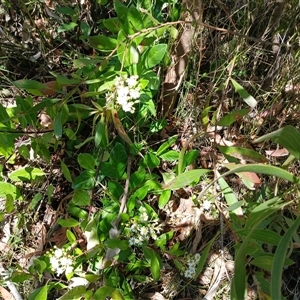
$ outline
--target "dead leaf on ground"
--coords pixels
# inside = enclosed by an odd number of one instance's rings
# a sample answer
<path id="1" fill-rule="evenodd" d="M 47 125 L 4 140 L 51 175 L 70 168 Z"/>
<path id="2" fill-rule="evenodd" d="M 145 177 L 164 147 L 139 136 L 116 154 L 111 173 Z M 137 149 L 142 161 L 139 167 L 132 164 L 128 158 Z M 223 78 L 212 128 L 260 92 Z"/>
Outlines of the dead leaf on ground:
<path id="1" fill-rule="evenodd" d="M 268 155 L 272 157 L 282 157 L 287 156 L 289 155 L 289 151 L 287 149 L 283 148 L 281 149 L 271 150 L 267 150 L 265 151 L 266 155 Z"/>
<path id="2" fill-rule="evenodd" d="M 6 289 L 5 288 L 0 286 L 0 294 L 2 298 L 0 299 L 7 300 L 13 300 L 15 299 L 11 293 Z"/>

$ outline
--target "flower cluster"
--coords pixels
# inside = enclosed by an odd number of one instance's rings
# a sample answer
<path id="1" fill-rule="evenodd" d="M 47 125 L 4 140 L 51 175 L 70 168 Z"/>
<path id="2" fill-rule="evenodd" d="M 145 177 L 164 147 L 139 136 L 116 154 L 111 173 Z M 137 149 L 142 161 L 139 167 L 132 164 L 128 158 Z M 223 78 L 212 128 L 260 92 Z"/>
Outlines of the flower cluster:
<path id="1" fill-rule="evenodd" d="M 124 111 L 125 112 L 129 112 L 134 113 L 135 109 L 133 104 L 137 103 L 140 96 L 140 87 L 138 84 L 138 76 L 133 76 L 127 77 L 127 75 L 124 75 L 120 77 L 116 77 L 114 81 L 114 85 L 111 90 L 106 96 L 107 100 L 108 103 L 114 101 L 114 103 L 120 106 Z"/>
<path id="2" fill-rule="evenodd" d="M 196 273 L 196 268 L 198 263 L 200 259 L 200 255 L 201 254 L 197 253 L 193 256 L 189 256 L 187 260 L 187 267 L 184 272 L 184 277 L 185 277 L 189 279 L 195 278 L 194 277 Z"/>
<path id="3" fill-rule="evenodd" d="M 46 255 L 49 257 L 51 270 L 56 273 L 57 276 L 59 276 L 65 272 L 66 275 L 72 273 L 73 271 L 73 261 L 72 256 L 69 255 L 66 249 L 62 249 L 58 248 L 55 245 L 54 250 L 52 250 L 48 251 Z"/>
<path id="4" fill-rule="evenodd" d="M 141 246 L 144 242 L 149 240 L 150 237 L 154 240 L 158 239 L 157 238 L 157 234 L 159 233 L 160 229 L 158 223 L 158 219 L 150 220 L 146 210 L 144 207 L 141 207 L 139 211 L 140 213 L 137 219 L 132 220 L 132 223 L 129 229 L 129 244 L 132 246 Z"/>

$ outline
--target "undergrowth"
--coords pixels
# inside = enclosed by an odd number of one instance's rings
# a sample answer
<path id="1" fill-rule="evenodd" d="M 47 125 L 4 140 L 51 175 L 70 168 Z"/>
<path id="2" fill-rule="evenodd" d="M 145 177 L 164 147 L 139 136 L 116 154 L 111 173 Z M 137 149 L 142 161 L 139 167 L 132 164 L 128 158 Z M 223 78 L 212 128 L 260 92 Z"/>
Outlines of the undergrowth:
<path id="1" fill-rule="evenodd" d="M 298 18 L 299 4 L 268 1 L 225 3 L 218 1 L 193 3 L 176 1 L 85 1 L 66 3 L 22 1 L 17 5 L 6 2 L 1 4 L 1 53 L 0 128 L 0 218 L 2 231 L 0 245 L 2 298 L 12 295 L 17 299 L 236 299 L 295 299 L 299 293 L 299 184 L 300 134 L 297 128 L 299 86 L 298 81 L 299 32 L 294 27 Z M 166 73 L 174 63 L 183 36 L 189 29 L 192 34 L 192 46 L 185 54 L 187 67 L 184 73 L 176 74 L 174 109 L 166 114 L 160 110 L 168 94 L 165 89 Z M 187 21 L 190 12 L 197 14 L 197 21 Z"/>

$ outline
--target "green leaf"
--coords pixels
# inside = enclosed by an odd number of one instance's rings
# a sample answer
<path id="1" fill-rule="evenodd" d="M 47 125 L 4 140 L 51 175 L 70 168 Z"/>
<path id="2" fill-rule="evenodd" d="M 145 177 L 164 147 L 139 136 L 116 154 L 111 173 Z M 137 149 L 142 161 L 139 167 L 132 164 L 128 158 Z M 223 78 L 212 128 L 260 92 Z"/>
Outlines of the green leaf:
<path id="1" fill-rule="evenodd" d="M 79 206 L 86 206 L 90 205 L 90 197 L 89 193 L 85 190 L 78 188 L 80 189 L 75 189 L 72 199 L 72 204 Z"/>
<path id="2" fill-rule="evenodd" d="M 58 29 L 58 33 L 59 33 L 72 30 L 76 27 L 78 26 L 78 24 L 74 22 L 69 22 L 71 23 L 65 23 L 59 26 Z"/>
<path id="3" fill-rule="evenodd" d="M 15 146 L 14 144 L 15 138 L 18 136 L 14 134 L 12 134 L 0 133 L 0 156 L 1 154 L 6 158 L 8 158 L 13 154 Z"/>
<path id="4" fill-rule="evenodd" d="M 87 153 L 80 153 L 78 156 L 78 162 L 81 167 L 88 170 L 94 170 L 95 168 L 96 162 L 94 158 L 91 154 Z"/>
<path id="5" fill-rule="evenodd" d="M 108 143 L 108 135 L 107 124 L 104 123 L 104 120 L 101 119 L 97 124 L 95 130 L 95 146 L 98 147 L 100 146 L 104 148 L 107 147 Z"/>
<path id="6" fill-rule="evenodd" d="M 32 210 L 34 210 L 38 203 L 43 199 L 44 195 L 41 193 L 37 193 L 32 199 L 29 205 L 29 209 Z"/>
<path id="7" fill-rule="evenodd" d="M 19 154 L 25 158 L 25 159 L 29 159 L 30 157 L 30 153 L 28 147 L 24 145 L 21 145 L 18 150 Z"/>
<path id="8" fill-rule="evenodd" d="M 120 183 L 113 181 L 108 181 L 107 187 L 109 192 L 115 199 L 117 202 L 120 199 L 124 192 L 124 188 L 123 187 Z"/>
<path id="9" fill-rule="evenodd" d="M 0 102 L 0 123 L 4 125 L 9 128 L 11 128 L 10 118 L 6 110 Z"/>
<path id="10" fill-rule="evenodd" d="M 202 176 L 207 173 L 212 171 L 210 170 L 202 169 L 198 169 L 196 170 L 191 170 L 184 173 L 179 174 L 172 182 L 165 187 L 166 189 L 175 190 L 185 187 L 192 184 L 193 182 L 198 183 L 201 177 Z"/>
<path id="11" fill-rule="evenodd" d="M 233 191 L 227 183 L 222 177 L 218 177 L 218 182 L 221 188 L 221 191 L 225 198 L 227 205 L 230 206 L 237 204 L 239 202 L 236 196 Z M 242 216 L 243 214 L 241 207 L 237 207 L 236 209 L 232 210 L 232 212 L 239 216 Z"/>
<path id="12" fill-rule="evenodd" d="M 129 245 L 127 240 L 111 239 L 110 239 L 105 242 L 105 243 L 109 248 L 114 249 L 118 248 L 122 250 L 126 250 L 128 248 L 128 244 Z"/>
<path id="13" fill-rule="evenodd" d="M 149 168 L 153 168 L 157 167 L 160 163 L 160 161 L 157 157 L 157 156 L 151 153 L 147 153 L 144 157 L 144 159 L 142 161 L 142 165 Z"/>
<path id="14" fill-rule="evenodd" d="M 216 124 L 219 126 L 229 126 L 235 122 L 242 119 L 243 117 L 249 113 L 250 109 L 242 109 L 240 110 L 234 111 L 228 114 L 221 118 L 219 122 Z"/>
<path id="15" fill-rule="evenodd" d="M 66 235 L 68 239 L 69 242 L 72 243 L 76 242 L 77 240 L 76 236 L 69 230 L 66 230 Z"/>
<path id="16" fill-rule="evenodd" d="M 65 7 L 57 7 L 55 10 L 60 13 L 66 15 L 71 16 L 76 15 L 76 14 L 75 10 L 68 6 L 63 6 Z"/>
<path id="17" fill-rule="evenodd" d="M 163 209 L 170 199 L 171 194 L 171 190 L 166 190 L 162 191 L 162 192 L 159 197 L 158 203 L 158 207 L 161 209 Z"/>
<path id="18" fill-rule="evenodd" d="M 277 246 L 279 243 L 281 239 L 281 236 L 275 232 L 270 230 L 264 229 L 255 229 L 255 230 L 251 232 L 251 238 L 257 241 L 259 241 L 263 243 L 266 243 Z M 250 232 L 250 230 L 248 229 L 243 229 L 236 232 L 237 234 L 243 236 L 241 237 L 247 236 Z"/>
<path id="19" fill-rule="evenodd" d="M 72 218 L 68 218 L 70 219 L 58 219 L 57 223 L 63 227 L 75 227 L 79 225 L 80 223 L 74 219 Z"/>
<path id="20" fill-rule="evenodd" d="M 231 81 L 236 91 L 245 102 L 252 108 L 253 108 L 257 105 L 257 101 L 239 84 L 233 79 L 231 79 Z"/>
<path id="21" fill-rule="evenodd" d="M 111 295 L 115 290 L 115 288 L 107 286 L 103 286 L 97 290 L 94 295 L 94 299 L 101 300 L 106 300 L 107 298 L 107 297 L 111 296 Z"/>
<path id="22" fill-rule="evenodd" d="M 145 67 L 149 69 L 152 68 L 160 63 L 164 57 L 166 53 L 167 49 L 167 44 L 157 44 L 159 45 L 155 45 L 148 50 L 145 51 L 142 56 L 142 60 L 143 58 L 144 60 Z"/>
<path id="23" fill-rule="evenodd" d="M 42 91 L 47 89 L 47 86 L 39 82 L 34 80 L 22 79 L 20 80 L 14 81 L 13 84 L 17 87 L 21 89 L 24 89 L 29 92 L 33 94 L 38 96 L 42 96 L 43 95 Z"/>
<path id="24" fill-rule="evenodd" d="M 127 12 L 127 16 L 124 23 L 124 32 L 127 34 L 132 34 L 141 30 L 144 29 L 143 25 L 143 21 L 140 13 L 134 5 L 130 6 Z"/>
<path id="25" fill-rule="evenodd" d="M 67 181 L 71 183 L 73 182 L 71 174 L 68 167 L 67 166 L 62 160 L 61 162 L 61 166 L 63 174 Z"/>
<path id="26" fill-rule="evenodd" d="M 290 125 L 289 125 L 275 131 L 265 135 L 259 138 L 254 141 L 255 143 L 259 143 L 264 141 L 267 139 L 271 139 L 274 143 L 278 143 L 281 146 L 285 148 L 293 155 L 299 160 L 300 158 L 300 134 L 298 130 L 294 127 Z"/>
<path id="27" fill-rule="evenodd" d="M 46 300 L 48 299 L 47 294 L 48 296 L 48 287 L 46 283 L 39 291 L 37 295 L 36 294 L 36 299 L 42 300 Z"/>
<path id="28" fill-rule="evenodd" d="M 77 177 L 76 177 L 72 184 L 72 188 L 75 189 L 81 188 L 86 189 L 88 190 L 93 188 L 94 187 L 95 177 L 95 171 L 89 170 L 85 170 Z"/>
<path id="29" fill-rule="evenodd" d="M 252 236 L 252 233 L 261 222 L 266 219 L 271 215 L 287 204 L 288 203 L 279 203 L 279 198 L 275 197 L 259 205 L 252 210 L 247 220 L 244 229 L 250 229 L 249 233 L 246 237 L 236 252 L 235 259 L 235 271 L 234 276 L 232 281 L 231 298 L 233 300 L 240 299 L 244 299 L 245 292 L 246 288 L 246 273 L 245 262 L 248 251 L 248 247 Z M 275 297 L 274 299 L 281 299 Z"/>
<path id="30" fill-rule="evenodd" d="M 118 42 L 117 44 L 117 40 L 106 36 L 93 36 L 88 38 L 91 46 L 96 49 L 98 50 L 105 51 L 111 51 L 117 48 Z"/>
<path id="31" fill-rule="evenodd" d="M 167 152 L 160 155 L 160 158 L 166 161 L 173 161 L 178 160 L 179 156 L 179 153 L 178 152 L 174 150 L 171 150 Z"/>
<path id="32" fill-rule="evenodd" d="M 14 199 L 12 195 L 8 194 L 6 195 L 5 210 L 7 213 L 11 213 L 14 209 L 15 208 L 14 205 Z"/>
<path id="33" fill-rule="evenodd" d="M 19 169 L 12 172 L 7 176 L 13 181 L 26 181 L 35 180 L 36 178 L 44 176 L 45 174 L 43 171 L 37 168 L 25 167 L 26 168 Z"/>
<path id="34" fill-rule="evenodd" d="M 203 269 L 208 257 L 210 250 L 210 249 L 213 244 L 215 240 L 218 235 L 216 234 L 209 242 L 205 247 L 201 254 L 201 256 L 197 266 L 196 271 L 195 278 L 197 278 L 199 276 Z"/>
<path id="35" fill-rule="evenodd" d="M 113 33 L 117 33 L 124 28 L 123 27 L 123 26 L 119 19 L 120 18 L 115 17 L 113 18 L 111 18 L 103 20 L 103 23 L 106 28 L 111 32 Z"/>
<path id="36" fill-rule="evenodd" d="M 298 229 L 300 225 L 300 219 L 298 216 L 293 223 L 288 229 L 282 238 L 276 250 L 271 274 L 272 274 L 271 281 L 271 299 L 280 299 L 282 298 L 281 291 L 282 281 L 283 283 L 282 276 L 284 265 L 285 259 L 293 236 L 296 232 Z"/>
<path id="37" fill-rule="evenodd" d="M 236 167 L 225 173 L 220 176 L 224 177 L 233 174 L 241 172 L 250 172 L 269 175 L 278 177 L 291 182 L 293 183 L 300 184 L 300 180 L 298 177 L 294 176 L 290 173 L 280 168 L 273 166 L 266 165 L 260 164 L 255 164 L 241 165 L 237 164 Z"/>
<path id="38" fill-rule="evenodd" d="M 150 265 L 151 271 L 154 281 L 158 281 L 160 278 L 160 273 L 162 262 L 161 264 L 161 259 L 157 253 L 155 251 L 148 247 L 143 247 L 143 251 L 146 258 Z"/>
<path id="39" fill-rule="evenodd" d="M 233 157 L 236 158 L 252 162 L 264 163 L 268 161 L 265 156 L 262 155 L 255 151 L 250 149 L 237 147 L 229 146 L 223 146 L 217 145 L 218 149 L 225 155 L 228 155 Z"/>
<path id="40" fill-rule="evenodd" d="M 110 154 L 110 160 L 113 165 L 117 165 L 121 163 L 122 164 L 126 165 L 127 163 L 127 155 L 126 151 L 124 147 L 121 143 L 116 143 L 112 150 Z"/>
<path id="41" fill-rule="evenodd" d="M 126 20 L 128 13 L 128 8 L 121 2 L 117 0 L 115 1 L 114 2 L 114 9 L 116 12 L 118 17 L 122 24 L 123 22 L 123 25 L 126 21 Z"/>
<path id="42" fill-rule="evenodd" d="M 11 278 L 12 281 L 16 283 L 22 283 L 27 280 L 32 279 L 33 276 L 30 274 L 24 272 L 22 273 L 16 272 L 15 274 L 14 272 Z"/>
<path id="43" fill-rule="evenodd" d="M 184 158 L 184 162 L 186 166 L 188 166 L 192 164 L 197 159 L 199 155 L 199 150 L 195 150 L 195 149 L 190 151 L 186 154 L 185 154 Z"/>
<path id="44" fill-rule="evenodd" d="M 77 286 L 73 288 L 72 289 L 67 291 L 64 295 L 56 299 L 59 300 L 63 300 L 78 299 L 82 299 L 86 291 L 86 288 L 83 286 Z M 38 299 L 37 297 L 36 299 Z"/>

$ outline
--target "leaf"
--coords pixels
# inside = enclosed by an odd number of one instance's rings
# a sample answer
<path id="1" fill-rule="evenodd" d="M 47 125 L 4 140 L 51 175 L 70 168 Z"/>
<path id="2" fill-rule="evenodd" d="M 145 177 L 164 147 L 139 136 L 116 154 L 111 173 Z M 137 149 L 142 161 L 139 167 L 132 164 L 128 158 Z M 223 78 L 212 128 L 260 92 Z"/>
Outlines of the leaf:
<path id="1" fill-rule="evenodd" d="M 91 154 L 87 153 L 80 153 L 78 156 L 78 162 L 81 167 L 88 170 L 94 170 L 95 168 L 96 162 L 94 158 Z"/>
<path id="2" fill-rule="evenodd" d="M 178 152 L 174 150 L 171 150 L 167 152 L 160 155 L 160 158 L 166 161 L 173 161 L 178 160 L 179 156 L 179 153 Z"/>
<path id="3" fill-rule="evenodd" d="M 0 102 L 0 123 L 4 125 L 9 128 L 11 128 L 10 118 L 6 110 Z"/>
<path id="4" fill-rule="evenodd" d="M 265 135 L 259 138 L 254 141 L 255 143 L 259 143 L 265 141 L 266 139 L 270 139 L 275 143 L 277 143 L 286 149 L 299 160 L 300 158 L 300 134 L 298 130 L 294 127 L 290 125 L 289 125 L 275 131 Z"/>
<path id="5" fill-rule="evenodd" d="M 271 275 L 272 273 L 271 282 L 271 299 L 280 299 L 282 298 L 281 291 L 282 281 L 283 283 L 282 276 L 284 265 L 285 259 L 287 255 L 288 249 L 290 246 L 291 241 L 293 236 L 296 232 L 298 229 L 300 225 L 300 219 L 298 216 L 293 223 L 288 229 L 282 238 L 275 252 L 274 261 L 272 266 L 272 270 Z"/>
<path id="6" fill-rule="evenodd" d="M 17 87 L 21 89 L 24 89 L 29 92 L 37 96 L 41 96 L 43 95 L 42 91 L 48 89 L 47 86 L 39 82 L 34 80 L 22 79 L 20 80 L 14 81 L 13 84 Z"/>
<path id="7" fill-rule="evenodd" d="M 271 245 L 277 246 L 279 243 L 281 239 L 281 236 L 275 232 L 267 229 L 255 229 L 255 230 L 251 232 L 251 238 L 257 241 L 259 241 L 263 243 L 267 243 Z M 250 230 L 248 229 L 242 229 L 236 232 L 237 234 L 243 236 L 241 237 L 247 236 L 250 232 Z"/>
<path id="8" fill-rule="evenodd" d="M 66 164 L 62 161 L 61 162 L 61 166 L 63 174 L 67 181 L 71 183 L 73 182 L 72 177 L 70 173 L 69 169 Z"/>
<path id="9" fill-rule="evenodd" d="M 221 191 L 225 198 L 227 205 L 230 206 L 237 204 L 239 202 L 236 196 L 233 191 L 224 179 L 225 178 L 219 177 L 219 174 L 217 174 L 219 178 L 218 177 L 218 182 L 221 188 Z M 243 212 L 241 208 L 242 207 L 237 207 L 236 209 L 232 210 L 232 212 L 239 216 L 243 216 Z"/>
<path id="10" fill-rule="evenodd" d="M 36 178 L 44 176 L 45 174 L 43 171 L 37 168 L 25 167 L 26 168 L 19 169 L 12 172 L 7 176 L 13 181 L 26 181 L 35 180 Z"/>
<path id="11" fill-rule="evenodd" d="M 259 173 L 278 177 L 291 182 L 293 183 L 300 184 L 300 180 L 298 177 L 294 176 L 290 173 L 278 167 L 266 165 L 259 164 L 255 164 L 241 165 L 237 164 L 236 167 L 225 173 L 220 176 L 224 177 L 228 175 L 243 172 L 248 172 Z"/>
<path id="12" fill-rule="evenodd" d="M 76 299 L 80 299 L 85 296 L 84 295 L 86 291 L 86 288 L 83 286 L 77 286 L 73 288 L 72 289 L 67 291 L 64 295 L 56 299 L 59 300 L 65 300 Z M 36 299 L 38 299 L 37 297 Z"/>
<path id="13" fill-rule="evenodd" d="M 179 174 L 175 179 L 171 181 L 171 183 L 163 187 L 166 189 L 175 190 L 188 186 L 194 182 L 197 183 L 200 179 L 200 177 L 209 172 L 211 172 L 211 170 L 202 169 L 199 169 L 195 170 L 191 170 L 184 173 Z"/>
<path id="14" fill-rule="evenodd" d="M 74 22 L 69 22 L 71 23 L 65 23 L 60 25 L 57 30 L 58 32 L 59 33 L 72 30 L 76 27 L 78 26 L 78 24 Z"/>
<path id="15" fill-rule="evenodd" d="M 76 220 L 72 218 L 68 218 L 70 219 L 58 219 L 57 223 L 63 227 L 75 227 L 79 225 L 80 223 Z"/>
<path id="16" fill-rule="evenodd" d="M 128 245 L 129 245 L 127 240 L 112 239 L 108 239 L 105 243 L 107 246 L 108 247 L 114 249 L 118 248 L 122 250 L 124 250 L 128 249 Z"/>
<path id="17" fill-rule="evenodd" d="M 94 187 L 95 177 L 95 171 L 87 170 L 85 170 L 73 181 L 72 186 L 73 189 L 81 188 L 86 189 L 88 190 L 93 188 Z"/>
<path id="18" fill-rule="evenodd" d="M 219 126 L 229 126 L 235 122 L 241 119 L 246 115 L 249 113 L 250 109 L 243 109 L 235 111 L 234 111 L 228 114 L 221 118 L 217 124 Z"/>
<path id="19" fill-rule="evenodd" d="M 148 247 L 143 247 L 143 250 L 144 254 L 150 265 L 151 271 L 154 281 L 158 281 L 160 278 L 161 260 L 159 256 L 155 251 Z"/>
<path id="20" fill-rule="evenodd" d="M 157 156 L 159 156 L 164 153 L 167 149 L 175 143 L 178 138 L 178 135 L 174 135 L 161 145 L 158 149 L 156 153 L 157 153 Z"/>
<path id="21" fill-rule="evenodd" d="M 74 205 L 81 206 L 86 206 L 90 205 L 90 201 L 91 201 L 89 193 L 85 190 L 81 189 L 75 189 L 72 199 L 73 200 L 71 200 Z"/>
<path id="22" fill-rule="evenodd" d="M 36 294 L 36 299 L 45 300 L 49 299 L 48 298 L 47 296 L 48 294 L 48 287 L 46 283 L 39 291 L 37 295 Z"/>
<path id="23" fill-rule="evenodd" d="M 261 184 L 261 181 L 257 174 L 253 172 L 240 172 L 236 174 L 241 178 L 241 179 L 246 186 L 251 190 L 255 189 L 255 185 L 257 184 Z M 231 169 L 235 168 L 236 165 L 233 163 L 228 163 L 223 165 L 229 169 Z"/>
<path id="24" fill-rule="evenodd" d="M 213 244 L 215 240 L 218 235 L 216 234 L 208 243 L 203 250 L 201 254 L 201 256 L 197 266 L 196 271 L 195 278 L 197 278 L 199 276 L 203 269 L 209 254 L 210 249 Z"/>
<path id="25" fill-rule="evenodd" d="M 163 209 L 168 202 L 170 198 L 171 194 L 171 190 L 166 190 L 162 191 L 162 192 L 159 197 L 158 204 L 159 209 Z"/>
<path id="26" fill-rule="evenodd" d="M 264 163 L 268 161 L 266 157 L 253 150 L 245 148 L 236 147 L 230 146 L 223 146 L 217 145 L 218 149 L 225 155 L 227 155 L 240 159 L 252 162 Z"/>
<path id="27" fill-rule="evenodd" d="M 140 13 L 134 5 L 130 6 L 127 12 L 127 16 L 124 23 L 124 32 L 127 34 L 132 34 L 141 30 L 144 29 L 143 22 L 142 18 Z"/>
<path id="28" fill-rule="evenodd" d="M 166 53 L 167 49 L 167 44 L 157 44 L 159 45 L 155 45 L 148 50 L 143 55 L 145 67 L 149 69 L 152 68 L 160 63 L 164 57 Z"/>
<path id="29" fill-rule="evenodd" d="M 245 228 L 250 230 L 248 235 L 244 238 L 242 243 L 236 252 L 235 259 L 235 269 L 234 276 L 232 281 L 231 298 L 233 300 L 240 299 L 244 299 L 244 296 L 246 288 L 246 273 L 245 262 L 248 251 L 248 247 L 250 240 L 252 236 L 252 233 L 261 222 L 266 219 L 271 215 L 287 204 L 288 203 L 279 203 L 280 198 L 276 197 L 259 205 L 253 209 L 249 215 L 249 219 L 246 220 Z M 275 297 L 274 299 L 281 299 Z"/>
<path id="30" fill-rule="evenodd" d="M 144 157 L 144 159 L 142 161 L 142 165 L 148 168 L 155 168 L 159 166 L 160 162 L 159 158 L 157 158 L 157 156 L 152 153 L 147 153 Z"/>
<path id="31" fill-rule="evenodd" d="M 117 44 L 117 40 L 106 36 L 101 36 L 95 36 L 89 37 L 89 42 L 92 47 L 98 50 L 105 51 L 111 51 L 117 48 L 118 42 Z"/>
<path id="32" fill-rule="evenodd" d="M 122 28 L 123 30 L 123 26 L 119 19 L 120 18 L 115 17 L 113 18 L 111 18 L 103 20 L 103 23 L 106 28 L 111 32 L 114 33 L 118 33 Z"/>
<path id="33" fill-rule="evenodd" d="M 0 182 L 0 197 L 6 198 L 7 195 L 11 195 L 15 200 L 20 199 L 21 199 L 21 194 L 19 190 L 15 185 L 5 182 Z"/>
<path id="34" fill-rule="evenodd" d="M 251 108 L 253 108 L 257 105 L 257 101 L 239 84 L 233 79 L 231 79 L 231 81 L 236 91 Z"/>
<path id="35" fill-rule="evenodd" d="M 96 291 L 94 295 L 94 299 L 101 300 L 106 300 L 107 298 L 107 297 L 111 296 L 111 295 L 115 290 L 115 288 L 107 286 L 103 286 L 101 287 Z"/>

